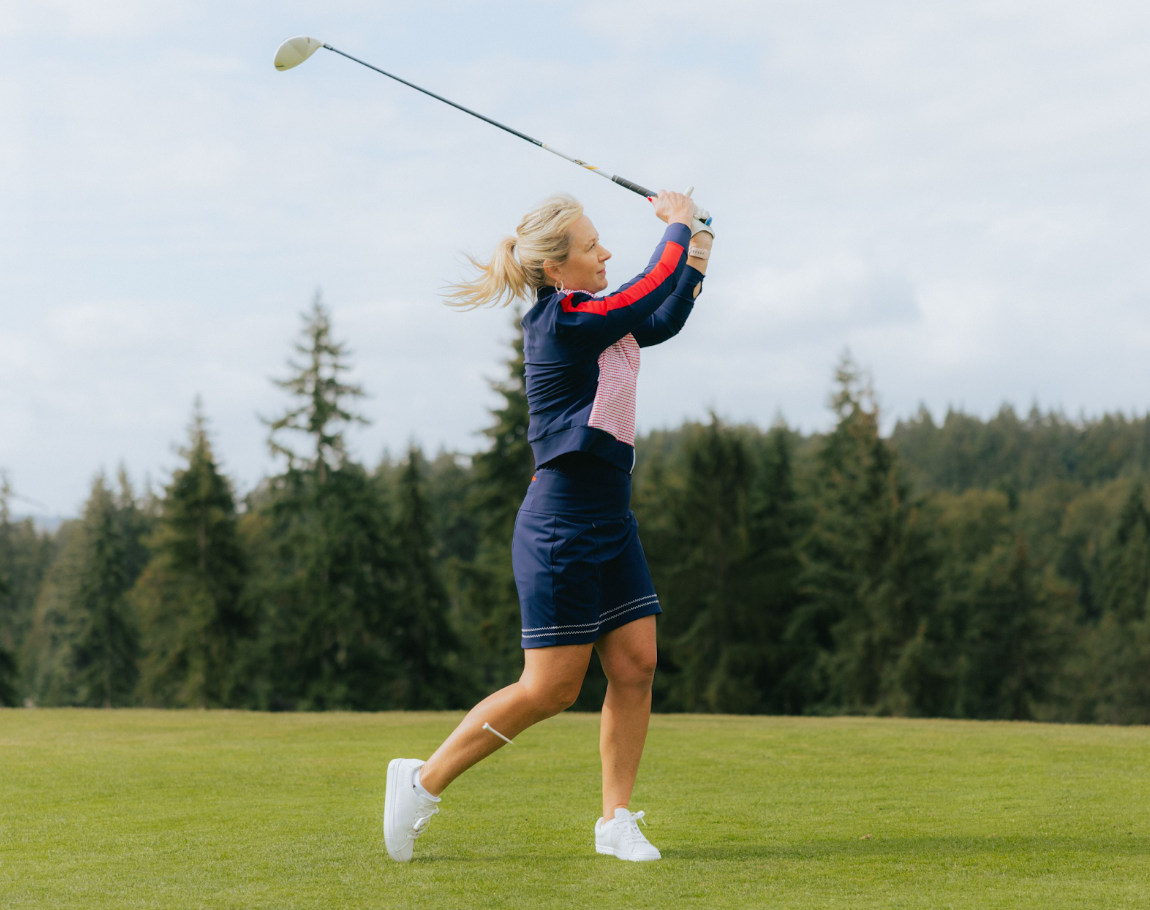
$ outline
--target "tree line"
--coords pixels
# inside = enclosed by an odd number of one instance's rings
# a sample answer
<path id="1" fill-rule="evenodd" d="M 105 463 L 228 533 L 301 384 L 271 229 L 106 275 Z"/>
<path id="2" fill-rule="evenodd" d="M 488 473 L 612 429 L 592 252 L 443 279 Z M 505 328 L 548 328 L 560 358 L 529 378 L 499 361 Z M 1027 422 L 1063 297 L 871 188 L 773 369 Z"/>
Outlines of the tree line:
<path id="1" fill-rule="evenodd" d="M 939 425 L 925 409 L 882 434 L 878 404 L 865 373 L 844 355 L 832 383 L 833 429 L 805 435 L 780 422 L 766 429 L 711 420 L 647 434 L 637 442 L 634 507 L 662 606 L 655 710 L 739 713 L 866 714 L 1132 723 L 1150 723 L 1150 519 L 1145 488 L 1150 462 L 1150 419 L 1117 415 L 1088 420 L 1006 407 L 988 421 L 952 410 Z M 443 451 L 428 459 L 418 446 L 369 468 L 348 453 L 343 431 L 364 420 L 355 407 L 364 390 L 347 380 L 350 360 L 317 296 L 281 386 L 291 403 L 281 416 L 264 421 L 281 470 L 241 498 L 220 468 L 202 408 L 197 401 L 178 468 L 162 490 L 136 492 L 126 474 L 96 477 L 81 517 L 48 534 L 11 515 L 12 490 L 0 485 L 0 704 L 382 710 L 461 708 L 517 677 L 523 663 L 509 545 L 517 509 L 532 472 L 521 336 L 514 340 L 482 451 L 469 457 Z M 594 661 L 577 708 L 598 709 L 606 682 Z"/>

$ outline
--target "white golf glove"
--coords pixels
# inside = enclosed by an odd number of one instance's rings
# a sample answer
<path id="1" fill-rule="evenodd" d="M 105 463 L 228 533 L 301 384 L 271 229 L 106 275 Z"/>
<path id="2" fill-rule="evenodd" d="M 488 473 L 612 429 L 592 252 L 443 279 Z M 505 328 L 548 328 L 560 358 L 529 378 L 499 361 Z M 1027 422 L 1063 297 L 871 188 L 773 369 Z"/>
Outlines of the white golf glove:
<path id="1" fill-rule="evenodd" d="M 713 227 L 710 223 L 711 219 L 710 212 L 700 206 L 696 206 L 691 227 L 691 231 L 692 237 L 699 233 L 707 233 L 714 238 L 714 231 Z M 691 196 L 695 187 L 691 186 L 686 190 L 685 195 Z"/>

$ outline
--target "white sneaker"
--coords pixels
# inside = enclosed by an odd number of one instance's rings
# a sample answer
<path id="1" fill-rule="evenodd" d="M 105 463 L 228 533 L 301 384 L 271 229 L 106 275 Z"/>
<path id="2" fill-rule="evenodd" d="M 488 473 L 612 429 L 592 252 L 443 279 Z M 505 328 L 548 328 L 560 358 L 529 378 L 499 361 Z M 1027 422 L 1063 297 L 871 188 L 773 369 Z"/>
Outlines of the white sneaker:
<path id="1" fill-rule="evenodd" d="M 438 804 L 441 798 L 431 796 L 416 788 L 415 777 L 425 762 L 415 759 L 394 759 L 389 764 L 387 774 L 384 814 L 384 835 L 387 852 L 392 859 L 399 862 L 411 861 L 414 842 L 426 829 L 432 817 L 439 812 Z"/>
<path id="2" fill-rule="evenodd" d="M 609 821 L 600 818 L 595 826 L 596 853 L 612 855 L 620 859 L 632 861 L 648 861 L 662 859 L 659 850 L 650 843 L 639 829 L 637 822 L 644 818 L 644 812 L 631 813 L 628 809 L 620 807 L 615 810 L 614 818 Z"/>

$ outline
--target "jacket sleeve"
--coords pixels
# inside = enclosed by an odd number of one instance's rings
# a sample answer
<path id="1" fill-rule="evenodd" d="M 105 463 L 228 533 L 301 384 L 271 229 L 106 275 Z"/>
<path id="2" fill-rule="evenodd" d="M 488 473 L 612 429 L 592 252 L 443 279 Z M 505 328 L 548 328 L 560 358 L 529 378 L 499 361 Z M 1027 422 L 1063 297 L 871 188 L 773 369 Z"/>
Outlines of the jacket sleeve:
<path id="1" fill-rule="evenodd" d="M 695 300 L 695 289 L 703 280 L 703 274 L 691 266 L 686 265 L 675 289 L 663 304 L 649 317 L 643 323 L 632 330 L 632 334 L 640 347 L 647 347 L 659 344 L 678 334 L 692 312 Z"/>
<path id="2" fill-rule="evenodd" d="M 668 226 L 646 269 L 611 295 L 599 297 L 580 292 L 568 294 L 561 299 L 557 320 L 557 332 L 567 342 L 582 350 L 586 355 L 596 357 L 607 348 L 644 324 L 678 287 L 685 267 L 690 236 L 689 228 L 680 222 Z"/>

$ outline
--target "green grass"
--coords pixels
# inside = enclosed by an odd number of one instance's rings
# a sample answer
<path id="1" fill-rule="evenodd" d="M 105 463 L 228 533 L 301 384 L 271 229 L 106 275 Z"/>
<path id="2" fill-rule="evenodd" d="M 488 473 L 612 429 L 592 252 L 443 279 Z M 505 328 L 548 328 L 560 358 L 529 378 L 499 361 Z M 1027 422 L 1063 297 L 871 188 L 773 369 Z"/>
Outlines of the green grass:
<path id="1" fill-rule="evenodd" d="M 598 813 L 597 715 L 567 714 L 531 730 L 455 784 L 409 865 L 392 864 L 382 848 L 381 819 L 386 762 L 393 756 L 426 756 L 459 717 L 452 714 L 312 715 L 134 711 L 0 710 L 0 908 L 469 908 L 843 908 L 1148 907 L 1150 899 L 1150 729 L 927 721 L 656 716 L 632 807 L 648 811 L 648 836 L 665 854 L 658 864 L 629 864 L 593 853 L 592 824 Z"/>

